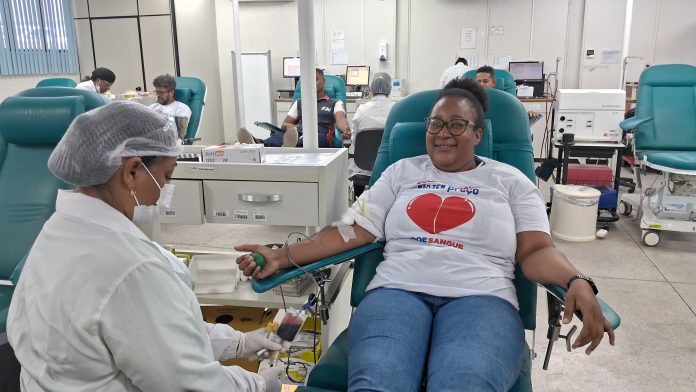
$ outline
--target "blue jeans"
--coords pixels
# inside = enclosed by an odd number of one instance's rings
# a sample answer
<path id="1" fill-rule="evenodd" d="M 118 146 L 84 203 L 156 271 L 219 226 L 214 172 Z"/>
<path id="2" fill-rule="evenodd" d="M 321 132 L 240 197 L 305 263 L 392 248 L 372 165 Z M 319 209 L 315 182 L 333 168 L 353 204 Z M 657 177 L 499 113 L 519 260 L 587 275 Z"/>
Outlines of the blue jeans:
<path id="1" fill-rule="evenodd" d="M 283 144 L 283 137 L 284 133 L 280 132 L 272 132 L 268 138 L 264 140 L 257 139 L 256 142 L 259 143 L 263 143 L 265 147 L 281 147 Z M 327 139 L 327 135 L 319 133 L 318 138 L 318 146 L 321 148 L 328 148 L 332 147 Z M 300 137 L 297 144 L 297 147 L 303 147 L 303 142 L 302 137 Z"/>
<path id="2" fill-rule="evenodd" d="M 359 305 L 351 321 L 348 334 L 349 360 L 349 391 L 419 391 L 424 381 L 428 391 L 508 391 L 517 380 L 523 360 L 524 330 L 517 311 L 511 304 L 500 298 L 492 296 L 473 296 L 457 298 L 446 298 L 394 289 L 379 288 L 369 292 Z"/>

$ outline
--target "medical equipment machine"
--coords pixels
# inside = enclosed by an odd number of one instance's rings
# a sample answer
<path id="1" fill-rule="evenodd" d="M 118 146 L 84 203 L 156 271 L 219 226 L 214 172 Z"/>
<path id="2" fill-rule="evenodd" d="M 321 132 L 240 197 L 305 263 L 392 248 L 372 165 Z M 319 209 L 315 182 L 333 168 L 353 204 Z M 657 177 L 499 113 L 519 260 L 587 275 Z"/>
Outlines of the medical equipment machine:
<path id="1" fill-rule="evenodd" d="M 554 136 L 557 141 L 561 140 L 563 134 L 572 133 L 576 142 L 620 142 L 622 137 L 622 131 L 619 125 L 624 118 L 625 98 L 625 91 L 618 89 L 558 89 L 555 116 L 555 121 L 557 132 Z"/>

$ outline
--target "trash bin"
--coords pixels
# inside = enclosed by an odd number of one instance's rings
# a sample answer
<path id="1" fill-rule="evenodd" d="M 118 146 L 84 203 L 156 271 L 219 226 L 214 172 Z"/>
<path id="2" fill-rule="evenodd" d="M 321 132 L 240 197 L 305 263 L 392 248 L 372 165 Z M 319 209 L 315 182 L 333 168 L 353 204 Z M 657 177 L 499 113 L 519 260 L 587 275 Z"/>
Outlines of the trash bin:
<path id="1" fill-rule="evenodd" d="M 584 241 L 590 241 L 595 239 L 596 225 L 599 200 L 601 195 L 600 191 L 594 188 L 586 186 L 570 185 L 559 185 L 552 187 L 552 205 L 550 219 L 550 228 L 553 236 L 562 240 L 579 242 Z"/>

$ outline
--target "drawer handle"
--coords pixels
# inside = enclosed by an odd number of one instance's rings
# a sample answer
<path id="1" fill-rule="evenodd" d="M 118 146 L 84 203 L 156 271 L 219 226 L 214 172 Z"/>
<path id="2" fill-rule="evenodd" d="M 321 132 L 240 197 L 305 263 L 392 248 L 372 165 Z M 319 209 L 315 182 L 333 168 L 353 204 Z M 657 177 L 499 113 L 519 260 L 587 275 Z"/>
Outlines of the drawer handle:
<path id="1" fill-rule="evenodd" d="M 278 194 L 265 195 L 255 194 L 239 194 L 239 200 L 241 201 L 255 203 L 260 203 L 277 202 L 282 201 L 282 195 Z"/>

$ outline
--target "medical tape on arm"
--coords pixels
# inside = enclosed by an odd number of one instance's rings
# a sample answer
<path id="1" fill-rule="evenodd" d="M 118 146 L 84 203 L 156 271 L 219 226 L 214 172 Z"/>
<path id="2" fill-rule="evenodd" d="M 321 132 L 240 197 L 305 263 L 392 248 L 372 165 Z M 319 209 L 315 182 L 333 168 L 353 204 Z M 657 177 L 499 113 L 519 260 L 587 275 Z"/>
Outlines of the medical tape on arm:
<path id="1" fill-rule="evenodd" d="M 342 238 L 346 243 L 351 240 L 356 238 L 355 229 L 354 231 L 353 225 L 356 224 L 354 217 L 355 214 L 365 217 L 365 202 L 361 196 L 356 202 L 343 216 L 341 220 L 336 222 L 332 223 L 332 226 L 337 228 Z"/>

